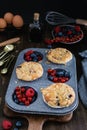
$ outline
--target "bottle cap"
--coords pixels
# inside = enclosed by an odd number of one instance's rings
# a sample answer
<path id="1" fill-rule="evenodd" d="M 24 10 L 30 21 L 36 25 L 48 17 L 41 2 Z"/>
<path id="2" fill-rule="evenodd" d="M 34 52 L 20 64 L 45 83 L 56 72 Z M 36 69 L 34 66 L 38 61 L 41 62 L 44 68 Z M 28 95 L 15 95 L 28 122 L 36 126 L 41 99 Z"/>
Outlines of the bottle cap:
<path id="1" fill-rule="evenodd" d="M 38 13 L 34 13 L 34 20 L 39 20 L 39 18 L 40 14 Z"/>

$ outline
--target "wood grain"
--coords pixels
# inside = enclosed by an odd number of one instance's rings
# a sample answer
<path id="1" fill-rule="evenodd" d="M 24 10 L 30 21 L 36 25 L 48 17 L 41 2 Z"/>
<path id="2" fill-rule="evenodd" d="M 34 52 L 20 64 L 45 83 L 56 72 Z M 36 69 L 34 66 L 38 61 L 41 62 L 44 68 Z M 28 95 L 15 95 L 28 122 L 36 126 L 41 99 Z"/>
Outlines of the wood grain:
<path id="1" fill-rule="evenodd" d="M 28 114 L 23 114 L 17 113 L 13 111 L 9 108 L 7 107 L 9 106 L 5 105 L 3 110 L 5 115 L 9 117 L 15 117 L 20 116 L 22 119 L 23 117 L 27 119 L 29 124 L 28 126 L 28 130 L 42 130 L 43 128 L 43 124 L 47 121 L 52 121 L 63 122 L 65 122 L 63 123 L 68 122 L 72 119 L 73 113 L 68 114 L 63 116 L 52 116 L 48 115 L 50 116 L 42 115 L 34 115 L 30 114 L 32 115 Z"/>
<path id="2" fill-rule="evenodd" d="M 12 38 L 0 43 L 0 47 L 10 44 L 13 44 L 19 41 L 20 39 L 20 37 L 14 37 L 16 38 Z"/>

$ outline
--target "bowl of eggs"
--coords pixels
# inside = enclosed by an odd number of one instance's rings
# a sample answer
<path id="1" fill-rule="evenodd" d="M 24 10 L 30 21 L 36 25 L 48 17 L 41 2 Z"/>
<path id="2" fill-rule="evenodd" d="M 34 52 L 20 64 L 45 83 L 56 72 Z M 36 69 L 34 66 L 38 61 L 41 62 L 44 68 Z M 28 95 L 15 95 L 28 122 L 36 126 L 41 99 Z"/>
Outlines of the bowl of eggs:
<path id="1" fill-rule="evenodd" d="M 10 12 L 6 12 L 3 17 L 4 18 L 0 18 L 0 31 L 3 31 L 7 28 L 5 27 L 9 27 L 9 25 L 14 27 L 18 29 L 22 28 L 24 24 L 24 20 L 23 20 L 22 16 L 17 14 L 15 16 L 14 14 Z"/>

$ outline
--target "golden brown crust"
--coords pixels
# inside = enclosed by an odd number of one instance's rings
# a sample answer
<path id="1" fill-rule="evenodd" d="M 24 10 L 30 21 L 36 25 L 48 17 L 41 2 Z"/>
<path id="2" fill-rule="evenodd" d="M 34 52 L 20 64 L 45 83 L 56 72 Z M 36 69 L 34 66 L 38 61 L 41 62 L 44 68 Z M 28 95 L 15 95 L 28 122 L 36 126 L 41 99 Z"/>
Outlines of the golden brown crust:
<path id="1" fill-rule="evenodd" d="M 33 61 L 29 62 L 24 62 L 18 66 L 17 65 L 16 72 L 17 78 L 25 81 L 32 81 L 39 78 L 43 75 L 43 69 L 41 64 L 36 62 L 31 62 Z"/>
<path id="2" fill-rule="evenodd" d="M 54 48 L 56 49 L 52 49 L 48 51 L 47 56 L 48 60 L 54 63 L 61 64 L 65 64 L 71 60 L 72 58 L 72 53 L 68 50 L 64 48 Z"/>
<path id="3" fill-rule="evenodd" d="M 70 86 L 64 83 L 55 83 L 53 84 L 52 84 L 49 86 L 45 88 L 41 88 L 41 93 L 42 91 L 44 101 L 50 106 L 55 108 L 57 107 L 61 108 L 59 107 L 68 107 L 69 106 L 74 102 L 75 98 L 75 94 L 74 89 Z"/>

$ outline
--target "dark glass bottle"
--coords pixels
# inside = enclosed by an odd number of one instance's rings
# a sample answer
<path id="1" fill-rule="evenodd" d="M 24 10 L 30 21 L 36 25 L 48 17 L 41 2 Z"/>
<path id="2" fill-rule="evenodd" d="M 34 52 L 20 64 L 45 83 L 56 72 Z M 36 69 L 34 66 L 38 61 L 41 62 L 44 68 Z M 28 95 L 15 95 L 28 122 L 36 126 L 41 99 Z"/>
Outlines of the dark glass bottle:
<path id="1" fill-rule="evenodd" d="M 38 13 L 34 13 L 33 23 L 30 24 L 29 27 L 30 38 L 31 42 L 35 42 L 38 43 L 42 41 L 42 29 L 39 19 L 40 14 Z"/>

